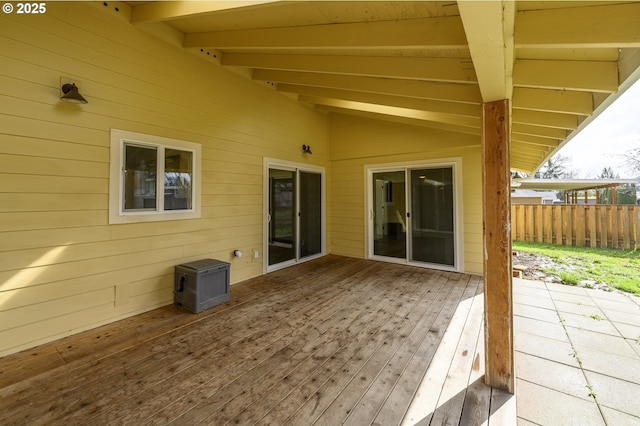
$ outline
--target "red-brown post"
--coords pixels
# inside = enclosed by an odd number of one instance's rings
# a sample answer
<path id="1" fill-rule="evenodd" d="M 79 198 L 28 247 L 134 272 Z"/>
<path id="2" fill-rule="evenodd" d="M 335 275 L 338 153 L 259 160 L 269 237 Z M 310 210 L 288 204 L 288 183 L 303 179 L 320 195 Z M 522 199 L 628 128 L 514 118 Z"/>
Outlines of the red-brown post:
<path id="1" fill-rule="evenodd" d="M 515 378 L 514 369 L 513 321 L 512 300 L 512 247 L 510 235 L 510 124 L 508 100 L 483 103 L 483 130 L 482 135 L 483 157 L 483 203 L 484 257 L 485 344 L 486 360 L 485 384 L 513 393 Z"/>

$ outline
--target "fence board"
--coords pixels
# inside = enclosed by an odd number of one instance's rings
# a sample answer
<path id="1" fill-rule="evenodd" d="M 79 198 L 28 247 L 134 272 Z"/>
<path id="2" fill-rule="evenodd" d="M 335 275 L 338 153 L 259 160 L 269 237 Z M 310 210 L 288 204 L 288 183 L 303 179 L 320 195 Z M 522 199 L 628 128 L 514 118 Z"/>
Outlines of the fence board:
<path id="1" fill-rule="evenodd" d="M 526 240 L 530 242 L 534 242 L 535 229 L 534 228 L 533 205 L 526 205 L 525 208 L 525 218 L 526 222 L 525 231 L 525 236 Z"/>
<path id="2" fill-rule="evenodd" d="M 640 206 L 634 209 L 635 213 L 635 218 L 634 222 L 635 228 L 635 249 L 638 249 L 640 246 Z"/>
<path id="3" fill-rule="evenodd" d="M 562 206 L 552 206 L 553 215 L 553 219 L 555 239 L 555 243 L 559 245 L 563 244 L 562 210 Z"/>
<path id="4" fill-rule="evenodd" d="M 543 210 L 541 205 L 535 205 L 534 208 L 535 235 L 535 242 L 539 243 L 543 242 L 543 213 L 542 215 Z"/>
<path id="5" fill-rule="evenodd" d="M 563 219 L 564 223 L 564 233 L 566 236 L 565 240 L 565 244 L 573 246 L 574 244 L 574 236 L 575 234 L 573 230 L 573 210 L 571 206 L 567 206 L 563 209 L 564 211 Z"/>
<path id="6" fill-rule="evenodd" d="M 631 248 L 630 231 L 630 224 L 628 211 L 624 211 L 620 208 L 620 212 L 622 216 L 622 232 L 623 246 L 625 250 L 629 250 Z"/>
<path id="7" fill-rule="evenodd" d="M 572 206 L 572 210 L 575 214 L 574 218 L 575 218 L 574 222 L 575 226 L 575 245 L 579 247 L 585 247 L 585 214 L 586 206 L 585 209 L 581 208 L 577 208 L 577 206 Z"/>
<path id="8" fill-rule="evenodd" d="M 608 241 L 608 217 L 607 210 L 608 206 L 600 206 L 599 212 L 600 216 L 600 246 L 598 246 L 602 248 L 606 248 L 609 246 Z"/>
<path id="9" fill-rule="evenodd" d="M 611 206 L 611 246 L 614 248 L 619 248 L 619 237 L 618 216 L 618 211 L 616 206 Z"/>
<path id="10" fill-rule="evenodd" d="M 608 247 L 630 249 L 636 249 L 640 247 L 640 206 L 626 205 L 615 206 L 605 205 L 577 205 L 512 205 L 512 238 L 518 241 L 541 242 L 578 246 L 583 246 L 604 248 Z"/>
<path id="11" fill-rule="evenodd" d="M 596 206 L 589 206 L 587 212 L 588 222 L 587 227 L 589 239 L 589 246 L 593 248 L 597 247 L 597 231 L 596 210 Z"/>

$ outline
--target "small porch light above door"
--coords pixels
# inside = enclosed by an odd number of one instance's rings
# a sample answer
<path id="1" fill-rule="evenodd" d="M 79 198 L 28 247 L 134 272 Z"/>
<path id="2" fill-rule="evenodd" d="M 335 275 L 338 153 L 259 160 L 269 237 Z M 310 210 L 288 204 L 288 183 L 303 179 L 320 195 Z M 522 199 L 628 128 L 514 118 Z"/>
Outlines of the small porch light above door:
<path id="1" fill-rule="evenodd" d="M 303 153 L 312 154 L 311 149 L 309 145 L 304 145 L 303 143 L 302 148 Z"/>
<path id="2" fill-rule="evenodd" d="M 62 93 L 61 100 L 73 103 L 80 103 L 85 104 L 89 102 L 80 94 L 77 86 L 73 83 L 67 83 L 62 85 L 61 89 Z"/>

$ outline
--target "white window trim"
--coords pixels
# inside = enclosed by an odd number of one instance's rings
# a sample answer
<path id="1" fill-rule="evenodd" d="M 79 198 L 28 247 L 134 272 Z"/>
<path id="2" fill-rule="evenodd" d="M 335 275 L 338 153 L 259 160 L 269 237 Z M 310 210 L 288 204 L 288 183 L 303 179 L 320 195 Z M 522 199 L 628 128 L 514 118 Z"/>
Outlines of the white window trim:
<path id="1" fill-rule="evenodd" d="M 378 164 L 369 164 L 364 166 L 365 204 L 364 219 L 364 227 L 365 243 L 364 254 L 365 258 L 395 263 L 399 263 L 434 269 L 459 272 L 464 272 L 464 219 L 462 173 L 462 157 L 452 157 L 450 158 L 442 158 Z M 373 242 L 371 238 L 373 211 L 373 195 L 371 191 L 373 184 L 373 176 L 374 172 L 404 170 L 426 167 L 427 168 L 452 167 L 454 190 L 454 204 L 455 242 L 454 263 L 453 267 L 443 265 L 420 262 L 413 262 L 406 259 L 395 260 L 390 258 L 385 258 L 373 255 Z"/>
<path id="2" fill-rule="evenodd" d="M 326 255 L 326 237 L 327 233 L 326 216 L 326 169 L 321 166 L 306 164 L 266 157 L 263 157 L 263 272 L 264 274 L 296 264 L 312 260 Z M 274 265 L 268 265 L 268 254 L 269 246 L 268 242 L 269 230 L 269 221 L 268 217 L 269 201 L 269 168 L 276 168 L 293 171 L 298 175 L 299 171 L 319 173 L 321 176 L 321 225 L 322 229 L 321 240 L 321 253 L 303 258 L 299 259 L 297 254 L 295 260 Z M 296 236 L 299 232 L 298 227 L 300 221 L 296 221 Z M 299 210 L 299 205 L 296 205 L 296 210 Z"/>
<path id="3" fill-rule="evenodd" d="M 201 144 L 168 138 L 115 129 L 111 129 L 110 138 L 110 172 L 109 195 L 109 224 L 116 224 L 176 220 L 201 218 Z M 192 209 L 185 210 L 131 211 L 123 211 L 123 169 L 124 147 L 125 143 L 137 144 L 144 146 L 167 148 L 189 151 L 193 153 L 193 181 L 192 185 L 193 195 Z M 163 208 L 163 198 L 159 206 Z M 158 170 L 158 176 L 164 175 Z"/>

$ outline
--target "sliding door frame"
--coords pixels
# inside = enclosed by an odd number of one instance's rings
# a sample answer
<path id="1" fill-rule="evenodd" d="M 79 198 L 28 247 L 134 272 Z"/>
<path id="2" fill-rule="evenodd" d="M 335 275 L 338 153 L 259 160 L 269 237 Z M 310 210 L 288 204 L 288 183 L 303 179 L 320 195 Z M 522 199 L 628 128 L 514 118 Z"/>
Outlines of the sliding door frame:
<path id="1" fill-rule="evenodd" d="M 365 258 L 374 260 L 411 265 L 428 268 L 459 272 L 463 272 L 464 258 L 464 231 L 463 227 L 464 215 L 462 198 L 462 159 L 459 157 L 438 159 L 365 165 L 365 209 L 364 214 Z M 405 175 L 405 211 L 413 214 L 411 206 L 410 170 L 423 168 L 427 169 L 436 168 L 448 168 L 452 168 L 454 206 L 453 210 L 454 230 L 454 265 L 450 266 L 441 264 L 411 261 L 411 249 L 409 241 L 411 226 L 410 220 L 405 216 L 407 230 L 405 239 L 406 249 L 406 258 L 396 258 L 374 255 L 374 210 L 373 177 L 374 173 L 397 171 L 403 171 Z"/>
<path id="2" fill-rule="evenodd" d="M 324 167 L 317 166 L 277 159 L 264 157 L 263 162 L 263 273 L 267 273 L 326 255 L 326 173 Z M 270 192 L 269 169 L 281 169 L 295 172 L 296 188 L 295 201 L 296 199 L 295 212 L 295 258 L 288 261 L 273 265 L 269 265 L 269 212 Z M 300 172 L 317 173 L 321 175 L 321 252 L 317 254 L 307 256 L 303 258 L 300 257 L 300 201 L 299 190 Z"/>

